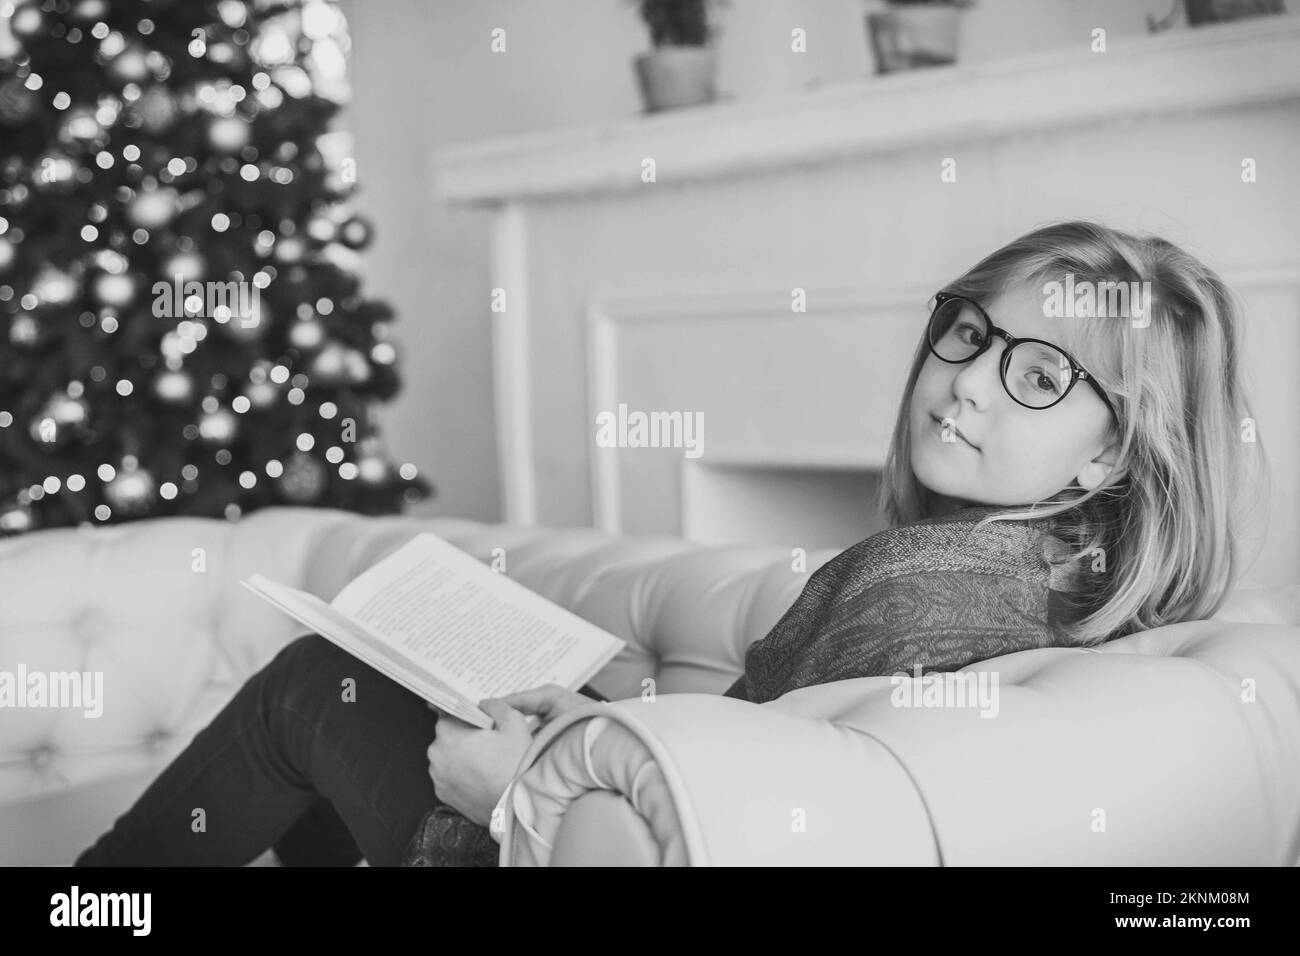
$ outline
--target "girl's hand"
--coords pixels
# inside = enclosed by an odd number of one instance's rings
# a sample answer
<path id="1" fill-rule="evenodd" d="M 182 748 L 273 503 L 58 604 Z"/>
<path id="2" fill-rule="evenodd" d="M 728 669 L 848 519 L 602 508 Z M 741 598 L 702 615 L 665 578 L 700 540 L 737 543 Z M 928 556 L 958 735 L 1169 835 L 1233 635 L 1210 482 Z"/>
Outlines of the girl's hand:
<path id="1" fill-rule="evenodd" d="M 439 713 L 434 742 L 428 747 L 429 771 L 439 798 L 479 825 L 488 827 L 492 811 L 510 783 L 536 728 L 526 721 L 526 715 L 539 715 L 541 725 L 574 708 L 597 702 L 553 683 L 497 698 L 480 700 L 479 707 L 495 720 L 493 729 L 483 730 L 440 711 L 430 703 L 429 707 Z"/>
<path id="2" fill-rule="evenodd" d="M 521 712 L 498 700 L 483 700 L 479 705 L 495 722 L 494 728 L 484 730 L 441 712 L 435 729 L 435 739 L 428 749 L 429 772 L 439 799 L 482 827 L 489 825 L 492 811 L 510 783 L 521 759 L 532 740 L 532 732 Z"/>

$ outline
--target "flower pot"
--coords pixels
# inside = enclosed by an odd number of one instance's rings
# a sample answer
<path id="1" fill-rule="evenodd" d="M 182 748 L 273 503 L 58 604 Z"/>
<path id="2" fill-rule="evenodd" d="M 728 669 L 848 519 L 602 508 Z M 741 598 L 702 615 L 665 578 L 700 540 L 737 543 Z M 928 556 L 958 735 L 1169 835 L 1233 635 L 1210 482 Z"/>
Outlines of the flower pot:
<path id="1" fill-rule="evenodd" d="M 656 47 L 652 52 L 637 56 L 634 62 L 646 112 L 693 106 L 713 101 L 716 97 L 716 56 L 714 48 L 697 46 L 665 46 Z"/>
<path id="2" fill-rule="evenodd" d="M 1223 22 L 1259 15 L 1284 13 L 1283 0 L 1186 0 L 1185 5 L 1189 25 L 1196 26 L 1206 23 Z"/>
<path id="3" fill-rule="evenodd" d="M 923 67 L 951 64 L 957 60 L 961 7 L 944 4 L 895 6 L 883 12 L 866 14 L 869 37 L 875 56 L 877 74 Z"/>

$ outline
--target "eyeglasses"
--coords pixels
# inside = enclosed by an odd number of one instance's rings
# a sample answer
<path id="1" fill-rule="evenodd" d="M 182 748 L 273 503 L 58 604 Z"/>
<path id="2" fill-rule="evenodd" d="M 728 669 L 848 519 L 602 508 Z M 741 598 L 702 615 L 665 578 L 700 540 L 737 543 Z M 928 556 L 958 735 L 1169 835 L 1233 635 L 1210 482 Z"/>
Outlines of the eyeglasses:
<path id="1" fill-rule="evenodd" d="M 927 335 L 929 350 L 941 360 L 954 364 L 969 362 L 988 349 L 996 335 L 1007 343 L 1001 357 L 1000 376 L 1003 387 L 1012 399 L 1023 406 L 1039 410 L 1050 408 L 1064 399 L 1079 379 L 1085 381 L 1095 390 L 1117 421 L 1119 416 L 1098 382 L 1063 350 L 1045 341 L 1031 338 L 1016 338 L 994 325 L 982 306 L 968 298 L 941 292 L 935 296 L 936 304 L 929 321 Z"/>

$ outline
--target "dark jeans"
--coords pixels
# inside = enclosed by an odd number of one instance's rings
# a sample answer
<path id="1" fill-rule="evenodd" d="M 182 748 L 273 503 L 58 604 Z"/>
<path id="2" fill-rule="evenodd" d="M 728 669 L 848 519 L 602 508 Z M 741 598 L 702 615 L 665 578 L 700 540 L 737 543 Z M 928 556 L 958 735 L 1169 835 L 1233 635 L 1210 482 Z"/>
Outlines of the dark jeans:
<path id="1" fill-rule="evenodd" d="M 353 865 L 364 857 L 371 866 L 396 865 L 425 813 L 439 803 L 428 770 L 427 748 L 434 738 L 438 716 L 425 701 L 315 633 L 293 640 L 245 684 L 226 706 L 97 842 L 78 856 L 76 866 L 244 865 L 272 846 L 285 865 Z M 344 694 L 344 680 L 355 680 L 355 693 Z M 600 696 L 586 686 L 582 693 Z"/>

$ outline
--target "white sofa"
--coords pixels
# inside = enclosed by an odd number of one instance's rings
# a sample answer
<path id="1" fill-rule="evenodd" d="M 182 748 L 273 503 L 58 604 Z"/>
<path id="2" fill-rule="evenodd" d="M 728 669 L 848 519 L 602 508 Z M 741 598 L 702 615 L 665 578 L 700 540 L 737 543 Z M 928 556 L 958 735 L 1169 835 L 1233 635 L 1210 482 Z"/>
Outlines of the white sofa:
<path id="1" fill-rule="evenodd" d="M 348 580 L 420 531 L 432 530 L 484 561 L 504 547 L 508 575 L 624 638 L 629 646 L 591 682 L 617 702 L 584 706 L 539 732 L 508 797 L 502 864 L 668 864 L 869 863 L 1298 864 L 1300 842 L 1300 587 L 1237 593 L 1215 619 L 1153 630 L 1094 650 L 1047 649 L 1011 655 L 966 670 L 999 675 L 998 714 L 985 720 L 975 708 L 893 706 L 887 676 L 817 686 L 760 706 L 718 696 L 739 675 L 746 646 L 764 635 L 832 551 L 811 552 L 804 572 L 794 572 L 787 547 L 704 547 L 676 539 L 618 536 L 585 529 L 519 528 L 461 520 L 361 516 L 343 511 L 279 507 L 238 520 L 159 519 L 103 528 L 49 530 L 0 541 L 0 670 L 103 671 L 106 705 L 100 718 L 56 709 L 0 709 L 0 864 L 66 864 L 112 822 L 249 675 L 303 629 L 237 583 L 255 571 L 330 599 Z"/>

